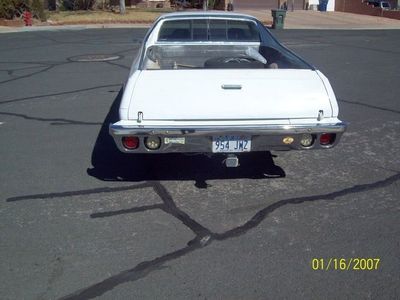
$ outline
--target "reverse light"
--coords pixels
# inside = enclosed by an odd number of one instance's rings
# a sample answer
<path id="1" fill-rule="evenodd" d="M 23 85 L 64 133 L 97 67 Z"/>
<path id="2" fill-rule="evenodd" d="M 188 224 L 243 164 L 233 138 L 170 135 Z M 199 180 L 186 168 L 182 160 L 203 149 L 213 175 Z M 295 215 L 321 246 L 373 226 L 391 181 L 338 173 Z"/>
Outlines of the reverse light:
<path id="1" fill-rule="evenodd" d="M 294 139 L 293 137 L 288 136 L 284 138 L 282 139 L 284 140 L 282 140 L 284 144 L 288 145 L 293 143 Z"/>
<path id="2" fill-rule="evenodd" d="M 139 144 L 139 138 L 135 136 L 124 136 L 126 137 L 122 137 L 122 143 L 125 148 L 131 150 L 138 148 Z"/>
<path id="3" fill-rule="evenodd" d="M 145 138 L 145 144 L 146 148 L 150 149 L 151 150 L 155 150 L 160 148 L 161 144 L 161 139 L 159 137 L 155 136 L 150 136 Z"/>
<path id="4" fill-rule="evenodd" d="M 314 137 L 310 134 L 304 134 L 301 136 L 300 143 L 303 147 L 310 147 L 314 142 Z"/>
<path id="5" fill-rule="evenodd" d="M 324 133 L 320 135 L 320 144 L 323 145 L 329 145 L 333 144 L 333 143 L 335 139 L 335 134 L 328 133 Z"/>

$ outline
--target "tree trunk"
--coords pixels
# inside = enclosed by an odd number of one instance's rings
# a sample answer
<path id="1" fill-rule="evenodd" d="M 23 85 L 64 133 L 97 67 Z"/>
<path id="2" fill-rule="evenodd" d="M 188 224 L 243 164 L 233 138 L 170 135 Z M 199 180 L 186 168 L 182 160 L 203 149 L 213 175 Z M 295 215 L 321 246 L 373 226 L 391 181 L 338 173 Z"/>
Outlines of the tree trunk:
<path id="1" fill-rule="evenodd" d="M 204 11 L 208 10 L 208 0 L 203 0 L 203 10 L 206 10 Z"/>
<path id="2" fill-rule="evenodd" d="M 125 14 L 126 10 L 125 5 L 125 0 L 120 0 L 120 14 Z"/>

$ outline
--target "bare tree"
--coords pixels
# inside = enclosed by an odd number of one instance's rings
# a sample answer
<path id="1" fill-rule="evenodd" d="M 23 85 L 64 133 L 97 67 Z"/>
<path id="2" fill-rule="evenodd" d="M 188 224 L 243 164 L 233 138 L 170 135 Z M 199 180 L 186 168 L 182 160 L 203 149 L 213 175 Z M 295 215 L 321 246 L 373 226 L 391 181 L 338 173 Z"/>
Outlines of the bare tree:
<path id="1" fill-rule="evenodd" d="M 203 0 L 203 10 L 208 10 L 208 0 Z"/>
<path id="2" fill-rule="evenodd" d="M 125 14 L 126 10 L 125 5 L 125 0 L 120 0 L 120 14 Z"/>

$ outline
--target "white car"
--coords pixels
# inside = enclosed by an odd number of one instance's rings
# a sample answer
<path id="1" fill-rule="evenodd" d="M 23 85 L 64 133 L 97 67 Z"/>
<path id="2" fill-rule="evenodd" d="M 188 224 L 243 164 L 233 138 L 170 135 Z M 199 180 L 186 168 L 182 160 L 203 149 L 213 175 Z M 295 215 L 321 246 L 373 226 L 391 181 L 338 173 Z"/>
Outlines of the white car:
<path id="1" fill-rule="evenodd" d="M 254 151 L 330 149 L 336 145 L 347 125 L 338 119 L 338 104 L 328 79 L 319 71 L 279 43 L 259 21 L 251 16 L 241 14 L 220 12 L 184 12 L 162 15 L 154 24 L 146 35 L 142 46 L 133 64 L 124 91 L 119 110 L 120 121 L 110 125 L 110 133 L 121 151 L 127 153 L 226 153 L 226 166 L 238 166 L 237 154 Z"/>

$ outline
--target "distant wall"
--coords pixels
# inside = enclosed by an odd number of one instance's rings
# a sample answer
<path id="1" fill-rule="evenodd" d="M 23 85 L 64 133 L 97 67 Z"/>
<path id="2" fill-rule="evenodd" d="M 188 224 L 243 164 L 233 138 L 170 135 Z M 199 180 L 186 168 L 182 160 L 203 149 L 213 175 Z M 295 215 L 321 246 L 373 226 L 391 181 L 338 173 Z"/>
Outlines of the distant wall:
<path id="1" fill-rule="evenodd" d="M 128 7 L 137 6 L 135 7 L 146 8 L 166 8 L 170 7 L 170 1 L 168 0 L 125 0 L 125 5 Z M 111 5 L 118 6 L 119 6 L 119 0 L 109 0 Z"/>
<path id="2" fill-rule="evenodd" d="M 232 0 L 233 5 L 235 10 L 260 10 L 264 9 L 266 10 L 280 8 L 278 7 L 282 6 L 286 1 L 288 10 L 292 10 L 292 4 L 294 10 L 299 10 L 306 9 L 307 6 L 312 5 L 319 5 L 320 0 Z M 217 4 L 215 8 L 217 9 L 226 10 L 227 5 L 229 2 L 229 0 L 217 0 Z M 335 11 L 335 4 L 337 0 L 328 0 L 327 11 Z M 391 1 L 396 2 L 396 0 L 388 0 Z M 352 0 L 345 0 L 350 1 Z"/>
<path id="3" fill-rule="evenodd" d="M 359 0 L 335 0 L 335 10 L 338 11 L 353 13 L 374 16 L 380 16 L 400 20 L 400 11 L 393 11 L 395 10 L 390 11 L 384 10 L 380 8 L 374 7 L 365 3 L 364 3 Z M 389 0 L 390 4 L 395 8 L 396 2 L 392 1 Z"/>
<path id="4" fill-rule="evenodd" d="M 335 9 L 335 0 L 328 0 L 327 7 L 327 11 L 334 11 Z M 311 5 L 318 6 L 320 4 L 320 0 L 306 0 L 306 4 L 308 2 L 309 7 L 313 6 Z"/>
<path id="5" fill-rule="evenodd" d="M 233 5 L 235 10 L 265 10 L 276 9 L 283 5 L 286 1 L 286 5 L 288 10 L 292 10 L 292 5 L 294 10 L 301 10 L 305 8 L 305 4 L 309 1 L 307 0 L 232 0 Z M 219 9 L 226 9 L 229 0 L 218 0 L 216 8 Z M 333 2 L 336 0 L 329 0 L 329 2 Z M 320 0 L 315 0 L 318 1 Z"/>
<path id="6" fill-rule="evenodd" d="M 390 11 L 383 11 L 383 15 L 382 16 L 384 17 L 400 20 L 400 11 L 398 10 L 396 11 L 392 10 Z"/>
<path id="7" fill-rule="evenodd" d="M 329 0 L 328 3 L 327 7 L 327 11 L 334 11 L 335 9 L 335 5 L 336 1 L 334 0 Z"/>

